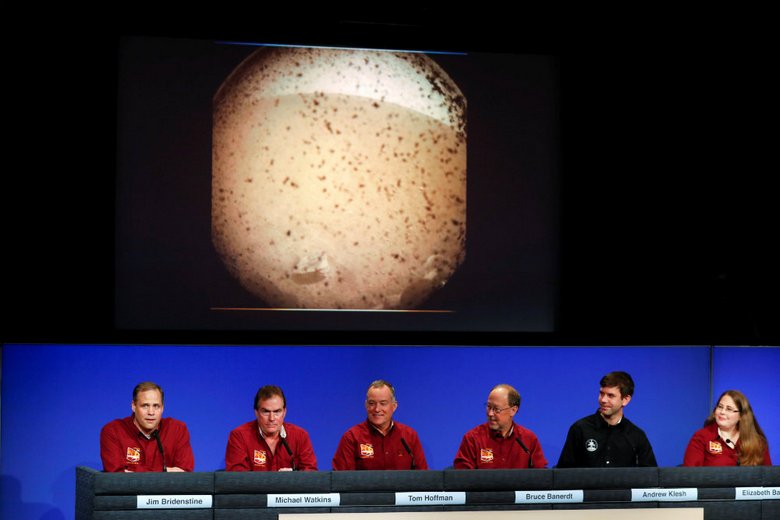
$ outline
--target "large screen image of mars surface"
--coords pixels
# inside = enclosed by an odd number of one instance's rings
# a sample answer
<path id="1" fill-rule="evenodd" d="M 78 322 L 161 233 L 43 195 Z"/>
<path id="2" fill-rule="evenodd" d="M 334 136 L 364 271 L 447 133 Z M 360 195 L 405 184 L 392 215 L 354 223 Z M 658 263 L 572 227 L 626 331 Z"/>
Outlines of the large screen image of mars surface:
<path id="1" fill-rule="evenodd" d="M 295 46 L 196 40 L 132 37 L 120 45 L 117 102 L 116 325 L 128 329 L 264 329 L 552 331 L 558 275 L 558 66 L 554 56 Z"/>

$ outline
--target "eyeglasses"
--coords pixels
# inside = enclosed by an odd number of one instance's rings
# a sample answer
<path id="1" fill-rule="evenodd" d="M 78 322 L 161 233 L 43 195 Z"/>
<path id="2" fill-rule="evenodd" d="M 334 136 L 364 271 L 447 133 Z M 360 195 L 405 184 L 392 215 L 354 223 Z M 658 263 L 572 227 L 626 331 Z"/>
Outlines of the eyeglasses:
<path id="1" fill-rule="evenodd" d="M 729 406 L 725 406 L 720 404 L 718 404 L 716 408 L 719 411 L 724 411 L 731 414 L 734 413 L 739 413 L 739 410 L 733 408 Z"/>
<path id="2" fill-rule="evenodd" d="M 488 403 L 484 403 L 484 405 L 488 413 L 492 411 L 493 413 L 497 415 L 506 410 L 507 410 L 514 407 L 512 406 L 511 406 L 503 408 L 499 408 L 495 406 Z"/>
<path id="3" fill-rule="evenodd" d="M 267 418 L 271 417 L 272 415 L 275 417 L 279 417 L 284 413 L 284 409 L 274 410 L 269 410 L 262 408 L 259 411 L 259 413 L 262 417 Z"/>

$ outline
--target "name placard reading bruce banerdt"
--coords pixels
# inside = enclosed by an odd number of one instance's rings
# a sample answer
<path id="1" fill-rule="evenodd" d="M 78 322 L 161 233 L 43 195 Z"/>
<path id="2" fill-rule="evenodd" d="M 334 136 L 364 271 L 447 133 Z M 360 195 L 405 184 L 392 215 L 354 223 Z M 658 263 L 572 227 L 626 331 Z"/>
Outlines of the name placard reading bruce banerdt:
<path id="1" fill-rule="evenodd" d="M 584 494 L 583 490 L 551 490 L 547 491 L 533 490 L 531 491 L 515 491 L 515 504 L 522 504 L 565 503 L 582 503 L 584 500 Z"/>

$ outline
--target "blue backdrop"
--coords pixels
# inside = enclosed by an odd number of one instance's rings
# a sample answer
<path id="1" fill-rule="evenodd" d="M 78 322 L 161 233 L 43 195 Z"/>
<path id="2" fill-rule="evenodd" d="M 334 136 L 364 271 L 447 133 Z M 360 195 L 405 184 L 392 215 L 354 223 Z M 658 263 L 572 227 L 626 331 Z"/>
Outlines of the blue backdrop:
<path id="1" fill-rule="evenodd" d="M 661 466 L 680 465 L 687 441 L 709 413 L 712 399 L 725 389 L 736 388 L 746 392 L 771 443 L 773 461 L 780 460 L 780 428 L 775 397 L 780 394 L 780 348 L 643 347 L 301 347 L 5 345 L 2 358 L 2 477 L 0 518 L 72 518 L 74 509 L 75 465 L 102 468 L 99 456 L 99 431 L 108 420 L 129 415 L 132 387 L 143 379 L 156 381 L 166 390 L 165 413 L 188 423 L 198 472 L 224 468 L 224 450 L 229 430 L 253 418 L 252 401 L 257 388 L 264 384 L 280 384 L 288 397 L 287 420 L 309 430 L 321 470 L 328 470 L 340 435 L 365 417 L 363 401 L 367 385 L 377 377 L 395 384 L 399 405 L 394 419 L 413 426 L 419 433 L 431 469 L 443 469 L 451 464 L 463 433 L 484 420 L 483 404 L 492 385 L 505 382 L 516 386 L 523 398 L 517 421 L 537 433 L 551 467 L 556 463 L 570 423 L 595 411 L 599 378 L 610 370 L 627 370 L 638 386 L 625 414 L 647 432 Z"/>

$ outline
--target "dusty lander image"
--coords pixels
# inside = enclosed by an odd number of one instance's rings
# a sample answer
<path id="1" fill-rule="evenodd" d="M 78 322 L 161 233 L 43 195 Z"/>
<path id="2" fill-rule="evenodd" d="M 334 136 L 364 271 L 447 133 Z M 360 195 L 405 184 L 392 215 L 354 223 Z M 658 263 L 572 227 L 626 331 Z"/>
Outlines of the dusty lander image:
<path id="1" fill-rule="evenodd" d="M 213 97 L 213 115 L 211 228 L 214 247 L 228 271 L 252 294 L 268 307 L 331 309 L 414 309 L 447 282 L 466 257 L 467 145 L 465 95 L 435 60 L 421 53 L 312 48 L 267 48 L 256 50 L 225 79 Z"/>
<path id="2" fill-rule="evenodd" d="M 118 58 L 115 277 L 115 323 L 121 329 L 264 331 L 553 331 L 559 289 L 559 60 L 554 55 L 482 52 L 460 49 L 352 46 L 327 47 L 288 43 L 130 37 L 122 42 Z"/>

